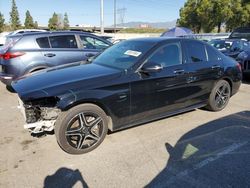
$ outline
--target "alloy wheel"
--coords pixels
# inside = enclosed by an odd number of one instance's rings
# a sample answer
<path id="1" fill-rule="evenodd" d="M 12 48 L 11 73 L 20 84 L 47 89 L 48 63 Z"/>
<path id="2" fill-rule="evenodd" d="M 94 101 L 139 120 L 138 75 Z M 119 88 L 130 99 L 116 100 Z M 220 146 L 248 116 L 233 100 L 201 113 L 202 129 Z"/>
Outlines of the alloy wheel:
<path id="1" fill-rule="evenodd" d="M 223 108 L 227 103 L 230 97 L 230 86 L 229 88 L 227 84 L 224 84 L 219 87 L 218 88 L 216 91 L 215 97 L 215 101 L 217 108 Z"/>
<path id="2" fill-rule="evenodd" d="M 95 146 L 100 140 L 102 135 L 104 131 L 103 120 L 101 117 L 94 113 L 79 113 L 70 120 L 67 127 L 65 134 L 67 142 L 73 147 L 78 150 L 81 150 L 89 148 Z"/>

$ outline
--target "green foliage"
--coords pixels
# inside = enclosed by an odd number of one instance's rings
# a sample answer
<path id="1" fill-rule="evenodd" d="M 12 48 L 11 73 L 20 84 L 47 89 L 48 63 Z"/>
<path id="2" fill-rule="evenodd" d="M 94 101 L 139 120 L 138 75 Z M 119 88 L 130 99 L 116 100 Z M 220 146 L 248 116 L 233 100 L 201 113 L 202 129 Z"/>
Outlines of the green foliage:
<path id="1" fill-rule="evenodd" d="M 34 23 L 34 29 L 38 29 L 38 22 L 36 20 Z"/>
<path id="2" fill-rule="evenodd" d="M 200 31 L 207 32 L 211 32 L 217 26 L 217 32 L 221 32 L 221 25 L 226 24 L 228 30 L 231 30 L 237 27 L 246 26 L 250 25 L 250 0 L 188 0 L 184 5 L 184 7 L 180 9 L 180 18 L 177 23 L 180 26 L 188 27 L 197 33 L 202 32 Z"/>
<path id="3" fill-rule="evenodd" d="M 67 13 L 64 14 L 63 24 L 63 28 L 64 30 L 68 30 L 70 25 L 69 26 L 69 21 Z"/>
<path id="4" fill-rule="evenodd" d="M 127 28 L 126 29 L 122 29 L 122 30 L 118 32 L 120 33 L 162 33 L 166 30 L 164 29 L 148 28 Z"/>
<path id="5" fill-rule="evenodd" d="M 4 25 L 5 21 L 3 14 L 0 12 L 0 31 L 1 33 L 4 29 L 5 23 Z"/>
<path id="6" fill-rule="evenodd" d="M 48 26 L 50 30 L 58 30 L 59 28 L 59 23 L 58 25 L 59 21 L 58 16 L 54 11 L 53 15 L 49 20 Z"/>
<path id="7" fill-rule="evenodd" d="M 212 1 L 211 2 L 212 11 L 211 15 L 213 19 L 213 25 L 216 26 L 217 26 L 217 32 L 220 33 L 222 24 L 227 22 L 233 15 L 232 7 L 231 6 L 232 0 L 216 0 Z"/>
<path id="8" fill-rule="evenodd" d="M 31 16 L 29 11 L 27 9 L 26 14 L 26 16 L 24 25 L 26 29 L 31 29 L 35 28 L 34 22 L 32 16 Z"/>
<path id="9" fill-rule="evenodd" d="M 20 28 L 21 27 L 20 18 L 19 20 L 19 15 L 16 4 L 15 0 L 12 0 L 12 6 L 10 14 L 10 24 L 12 29 L 15 30 Z"/>
<path id="10" fill-rule="evenodd" d="M 227 21 L 226 26 L 227 24 L 227 29 L 228 31 L 232 31 L 235 28 L 239 27 L 250 26 L 250 5 L 249 1 L 247 4 L 246 1 L 242 4 L 241 0 L 235 0 L 232 4 L 232 9 L 234 13 L 232 17 Z"/>
<path id="11" fill-rule="evenodd" d="M 199 18 L 197 10 L 196 1 L 197 0 L 188 0 L 184 5 L 184 7 L 180 9 L 180 19 L 176 21 L 178 26 L 188 27 L 192 30 L 197 33 L 199 33 L 201 29 L 201 20 Z"/>

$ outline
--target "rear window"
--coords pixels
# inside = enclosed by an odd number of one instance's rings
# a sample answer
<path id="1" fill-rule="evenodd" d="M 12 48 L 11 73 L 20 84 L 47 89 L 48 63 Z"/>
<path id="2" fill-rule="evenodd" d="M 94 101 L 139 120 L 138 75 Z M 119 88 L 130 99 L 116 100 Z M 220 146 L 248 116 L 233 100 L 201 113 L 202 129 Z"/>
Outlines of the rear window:
<path id="1" fill-rule="evenodd" d="M 41 37 L 43 38 L 38 38 L 36 39 L 37 43 L 38 44 L 40 48 L 50 48 L 50 46 L 49 42 L 48 37 Z"/>
<path id="2" fill-rule="evenodd" d="M 74 35 L 64 35 L 60 36 L 53 36 L 49 37 L 50 43 L 52 48 L 77 48 L 77 43 Z"/>
<path id="3" fill-rule="evenodd" d="M 5 43 L 1 48 L 1 49 L 5 50 L 14 46 L 14 44 L 15 44 L 22 38 L 20 37 L 7 37 Z"/>

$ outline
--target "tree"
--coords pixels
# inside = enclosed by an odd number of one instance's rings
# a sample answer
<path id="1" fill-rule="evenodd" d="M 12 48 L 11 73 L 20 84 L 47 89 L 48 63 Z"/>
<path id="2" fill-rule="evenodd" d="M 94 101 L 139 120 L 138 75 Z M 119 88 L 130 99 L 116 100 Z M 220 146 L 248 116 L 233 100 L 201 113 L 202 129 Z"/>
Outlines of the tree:
<path id="1" fill-rule="evenodd" d="M 250 20 L 249 22 L 250 16 L 250 8 L 248 3 L 242 3 L 242 1 L 240 0 L 234 0 L 232 3 L 232 9 L 233 15 L 227 20 L 226 25 L 227 31 L 231 31 L 236 28 L 238 27 L 249 26 L 250 24 Z"/>
<path id="2" fill-rule="evenodd" d="M 63 28 L 64 30 L 68 30 L 69 28 L 69 21 L 67 13 L 65 13 L 64 16 L 63 24 Z"/>
<path id="3" fill-rule="evenodd" d="M 36 20 L 34 23 L 34 29 L 38 29 L 38 22 Z"/>
<path id="4" fill-rule="evenodd" d="M 0 11 L 0 31 L 1 33 L 4 29 L 4 28 L 5 24 L 4 26 L 5 20 L 3 15 Z"/>
<path id="5" fill-rule="evenodd" d="M 24 22 L 25 28 L 30 29 L 36 28 L 35 27 L 34 22 L 32 16 L 31 16 L 29 11 L 27 9 L 26 13 L 25 24 Z"/>
<path id="6" fill-rule="evenodd" d="M 217 28 L 217 32 L 220 33 L 221 29 L 221 25 L 226 22 L 233 16 L 232 5 L 232 0 L 213 0 L 212 2 L 211 0 L 212 12 L 213 20 L 214 24 Z"/>
<path id="7" fill-rule="evenodd" d="M 201 27 L 203 31 L 203 32 L 208 33 L 212 31 L 215 26 L 213 11 L 213 7 L 211 1 L 213 0 L 201 0 L 196 2 L 199 2 L 195 5 L 197 6 L 196 11 L 201 23 Z"/>
<path id="8" fill-rule="evenodd" d="M 19 15 L 15 0 L 12 0 L 12 8 L 10 14 L 10 24 L 12 29 L 15 30 L 21 27 L 21 21 L 20 23 Z"/>
<path id="9" fill-rule="evenodd" d="M 58 21 L 58 16 L 54 11 L 53 15 L 49 20 L 48 26 L 50 30 L 58 30 L 59 26 L 58 25 L 59 19 Z"/>
<path id="10" fill-rule="evenodd" d="M 179 26 L 188 27 L 192 30 L 197 33 L 199 33 L 201 29 L 201 23 L 197 13 L 197 9 L 196 2 L 195 0 L 188 0 L 184 5 L 184 7 L 180 9 L 180 19 L 177 20 L 177 25 Z"/>

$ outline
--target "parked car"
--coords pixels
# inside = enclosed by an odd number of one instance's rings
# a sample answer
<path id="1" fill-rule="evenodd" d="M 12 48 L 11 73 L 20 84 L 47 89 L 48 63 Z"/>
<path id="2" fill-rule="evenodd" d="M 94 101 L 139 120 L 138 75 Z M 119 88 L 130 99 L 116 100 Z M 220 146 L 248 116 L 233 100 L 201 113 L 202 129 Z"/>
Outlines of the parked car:
<path id="1" fill-rule="evenodd" d="M 19 96 L 26 119 L 25 127 L 34 133 L 50 131 L 54 129 L 57 140 L 63 150 L 72 154 L 80 154 L 88 152 L 96 148 L 103 141 L 108 130 L 115 131 L 143 123 L 205 106 L 212 111 L 220 111 L 228 104 L 230 97 L 237 92 L 241 84 L 242 73 L 240 65 L 232 59 L 227 57 L 211 46 L 203 42 L 192 39 L 169 39 L 161 37 L 158 38 L 143 38 L 124 41 L 109 48 L 98 56 L 89 64 L 83 65 L 76 63 L 66 67 L 48 69 L 28 77 L 17 80 L 12 85 Z"/>
<path id="2" fill-rule="evenodd" d="M 213 39 L 209 41 L 208 42 L 208 43 L 220 51 L 223 50 L 225 50 L 231 47 L 232 44 L 233 43 L 224 39 Z"/>
<path id="3" fill-rule="evenodd" d="M 245 39 L 249 41 L 250 41 L 250 28 L 248 27 L 243 27 L 235 29 L 231 34 L 230 33 L 229 39 Z"/>
<path id="4" fill-rule="evenodd" d="M 3 35 L 1 32 L 0 42 L 0 46 L 3 46 L 5 44 L 7 36 L 11 36 L 19 34 L 29 33 L 38 32 L 46 32 L 46 30 L 34 29 L 19 29 L 21 30 L 17 30 L 10 32 L 3 32 Z"/>
<path id="5" fill-rule="evenodd" d="M 239 54 L 236 59 L 239 64 L 240 62 L 240 66 L 241 64 L 243 74 L 248 77 L 250 76 L 250 49 L 245 51 L 244 51 Z"/>
<path id="6" fill-rule="evenodd" d="M 208 43 L 213 46 L 226 55 L 231 57 L 235 59 L 236 59 L 238 55 L 242 52 L 250 49 L 250 43 L 248 41 L 240 39 L 214 39 L 208 42 Z"/>
<path id="7" fill-rule="evenodd" d="M 109 36 L 98 36 L 100 37 L 106 40 L 107 40 L 112 43 L 113 39 L 113 37 Z"/>
<path id="8" fill-rule="evenodd" d="M 20 35 L 9 36 L 6 41 L 5 45 L 0 53 L 0 77 L 1 81 L 7 85 L 10 85 L 12 81 L 24 75 L 28 75 L 36 71 L 50 67 L 84 60 L 101 52 L 108 47 L 113 44 L 101 38 L 89 33 L 68 31 L 66 32 L 52 32 L 32 33 Z"/>
<path id="9" fill-rule="evenodd" d="M 4 44 L 6 40 L 6 36 L 11 32 L 4 32 L 0 33 L 0 46 L 1 48 Z"/>

